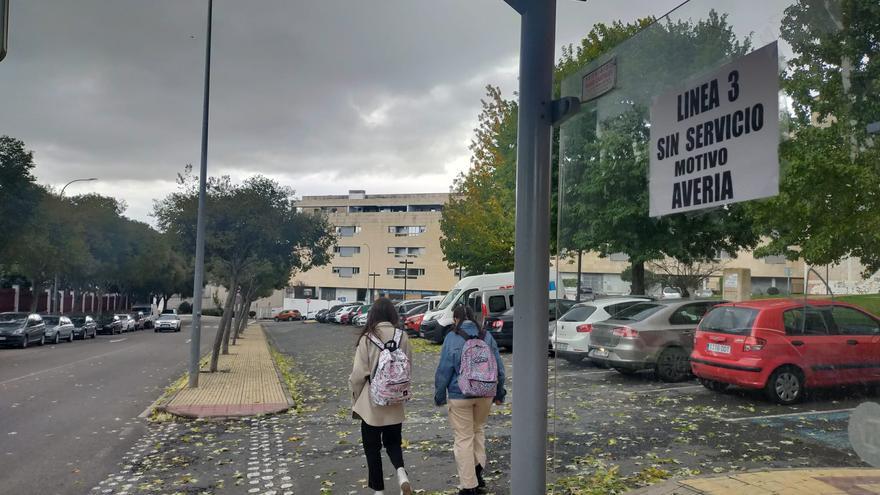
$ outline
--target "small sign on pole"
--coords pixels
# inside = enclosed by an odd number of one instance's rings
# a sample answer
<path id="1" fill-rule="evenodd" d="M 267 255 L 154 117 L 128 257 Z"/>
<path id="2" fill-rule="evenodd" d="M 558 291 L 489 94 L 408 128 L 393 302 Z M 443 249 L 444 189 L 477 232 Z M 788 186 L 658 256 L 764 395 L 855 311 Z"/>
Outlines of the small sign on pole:
<path id="1" fill-rule="evenodd" d="M 774 41 L 714 71 L 655 98 L 651 108 L 649 193 L 651 217 L 703 209 L 777 195 L 779 180 L 778 148 L 779 144 L 779 75 L 777 42 Z"/>
<path id="2" fill-rule="evenodd" d="M 617 62 L 616 58 L 612 58 L 594 70 L 586 74 L 582 80 L 582 90 L 581 101 L 586 102 L 594 99 L 612 90 L 616 86 L 617 66 Z"/>

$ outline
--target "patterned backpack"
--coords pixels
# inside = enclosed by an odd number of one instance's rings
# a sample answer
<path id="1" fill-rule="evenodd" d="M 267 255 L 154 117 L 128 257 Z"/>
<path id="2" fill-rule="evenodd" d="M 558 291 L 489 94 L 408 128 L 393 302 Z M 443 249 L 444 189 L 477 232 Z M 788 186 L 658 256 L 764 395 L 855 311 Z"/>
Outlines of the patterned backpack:
<path id="1" fill-rule="evenodd" d="M 393 339 L 383 344 L 374 334 L 369 334 L 369 340 L 375 344 L 380 350 L 379 358 L 370 379 L 370 398 L 375 405 L 384 406 L 404 403 L 410 399 L 411 364 L 407 356 L 399 347 L 403 332 L 396 328 Z"/>
<path id="2" fill-rule="evenodd" d="M 485 332 L 481 330 L 478 336 L 470 336 L 459 329 L 455 332 L 466 340 L 462 350 L 460 370 L 458 383 L 461 391 L 467 397 L 495 397 L 498 381 L 498 365 L 490 347 L 485 341 Z"/>

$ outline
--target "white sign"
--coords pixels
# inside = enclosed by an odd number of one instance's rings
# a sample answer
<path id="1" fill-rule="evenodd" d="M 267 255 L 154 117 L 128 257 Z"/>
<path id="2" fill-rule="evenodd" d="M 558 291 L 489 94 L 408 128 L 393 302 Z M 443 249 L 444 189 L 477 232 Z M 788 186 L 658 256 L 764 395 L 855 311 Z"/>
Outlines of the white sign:
<path id="1" fill-rule="evenodd" d="M 738 288 L 738 273 L 729 273 L 724 279 L 724 288 L 734 289 Z"/>
<path id="2" fill-rule="evenodd" d="M 777 195 L 779 179 L 778 147 L 779 143 L 778 82 L 779 77 L 777 43 L 773 42 L 718 69 L 656 98 L 651 108 L 650 169 L 649 173 L 650 213 L 652 217 L 702 209 Z"/>
<path id="3" fill-rule="evenodd" d="M 581 101 L 586 102 L 594 99 L 614 89 L 616 83 L 617 71 L 616 58 L 613 58 L 587 74 L 582 79 L 582 92 Z"/>

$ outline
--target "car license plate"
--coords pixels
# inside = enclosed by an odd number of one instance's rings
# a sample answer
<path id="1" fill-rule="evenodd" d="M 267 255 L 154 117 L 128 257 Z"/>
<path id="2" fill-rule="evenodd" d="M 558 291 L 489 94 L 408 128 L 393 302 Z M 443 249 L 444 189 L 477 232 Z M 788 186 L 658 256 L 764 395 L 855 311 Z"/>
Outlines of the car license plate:
<path id="1" fill-rule="evenodd" d="M 592 356 L 600 358 L 605 358 L 609 356 L 609 352 L 607 350 L 603 349 L 595 349 L 589 354 Z"/>
<path id="2" fill-rule="evenodd" d="M 713 343 L 707 343 L 707 350 L 718 353 L 727 354 L 731 354 L 731 346 L 729 345 Z"/>
<path id="3" fill-rule="evenodd" d="M 568 350 L 568 344 L 566 343 L 555 343 L 554 347 L 556 350 L 560 350 L 563 351 Z"/>

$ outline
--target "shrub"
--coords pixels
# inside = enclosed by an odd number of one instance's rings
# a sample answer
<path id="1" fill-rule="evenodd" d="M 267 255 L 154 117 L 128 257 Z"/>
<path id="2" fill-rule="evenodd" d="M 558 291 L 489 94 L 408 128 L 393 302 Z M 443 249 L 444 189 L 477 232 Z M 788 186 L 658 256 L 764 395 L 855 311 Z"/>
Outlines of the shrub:
<path id="1" fill-rule="evenodd" d="M 191 314 L 192 312 L 192 304 L 188 302 L 185 301 L 179 304 L 178 309 L 177 309 L 179 314 Z"/>
<path id="2" fill-rule="evenodd" d="M 256 316 L 256 311 L 249 311 L 248 315 L 252 318 Z"/>
<path id="3" fill-rule="evenodd" d="M 202 310 L 201 314 L 203 315 L 201 316 L 222 316 L 223 310 L 219 308 L 207 308 Z"/>
<path id="4" fill-rule="evenodd" d="M 780 294 L 780 290 L 776 287 L 770 287 L 766 290 L 766 294 L 769 295 L 776 295 Z"/>

